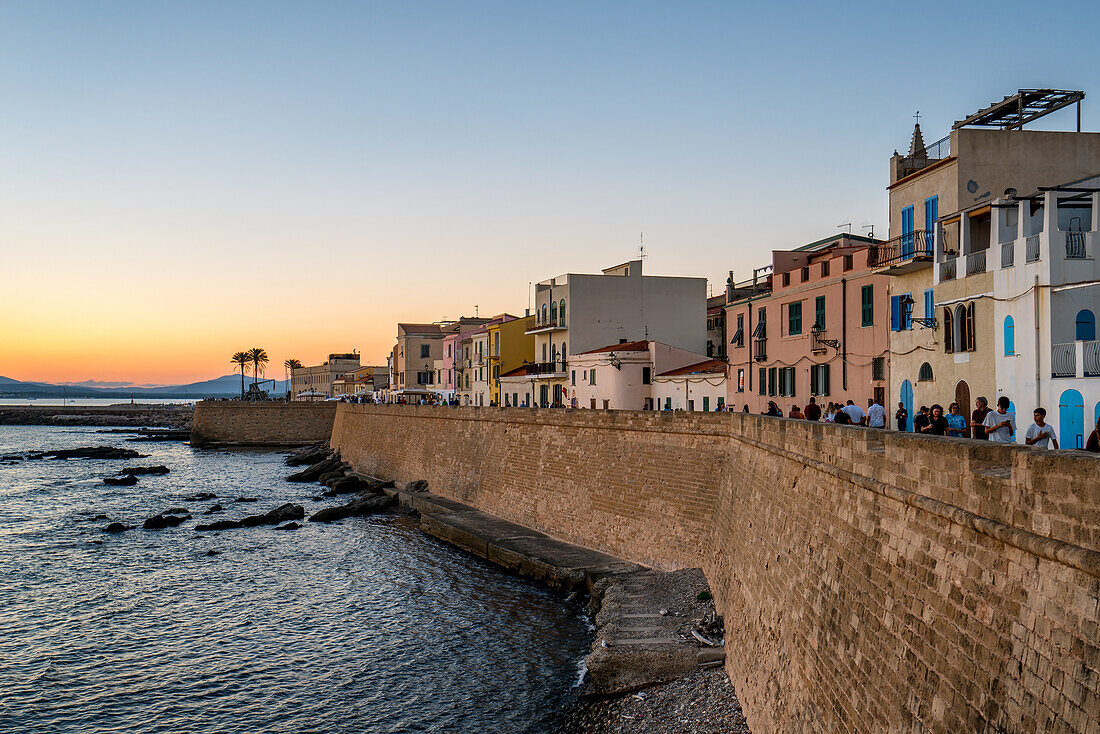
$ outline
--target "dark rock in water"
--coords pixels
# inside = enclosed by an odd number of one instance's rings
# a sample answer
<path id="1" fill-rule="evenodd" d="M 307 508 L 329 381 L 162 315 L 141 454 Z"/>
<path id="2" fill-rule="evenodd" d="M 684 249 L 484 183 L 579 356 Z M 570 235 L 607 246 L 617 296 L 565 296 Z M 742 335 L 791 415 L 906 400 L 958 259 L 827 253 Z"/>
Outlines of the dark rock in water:
<path id="1" fill-rule="evenodd" d="M 162 514 L 147 519 L 142 525 L 142 529 L 151 530 L 156 530 L 179 526 L 185 520 L 190 519 L 191 515 L 180 516 L 166 515 Z"/>
<path id="2" fill-rule="evenodd" d="M 201 514 L 208 515 L 213 514 L 225 510 L 221 504 L 215 504 Z"/>
<path id="3" fill-rule="evenodd" d="M 113 522 L 104 528 L 104 532 L 113 533 L 118 533 L 126 531 L 133 528 L 131 527 L 119 522 Z"/>
<path id="4" fill-rule="evenodd" d="M 324 497 L 322 496 L 315 496 L 310 499 L 315 502 L 319 501 L 323 501 Z"/>
<path id="5" fill-rule="evenodd" d="M 337 480 L 345 478 L 345 473 L 343 469 L 338 469 L 333 471 L 323 473 L 318 478 L 318 482 L 327 486 L 331 486 L 331 483 Z"/>
<path id="6" fill-rule="evenodd" d="M 263 515 L 252 516 L 244 518 L 241 522 L 242 526 L 247 527 L 276 524 L 287 521 L 302 519 L 304 516 L 304 508 L 300 505 L 287 503 Z"/>
<path id="7" fill-rule="evenodd" d="M 185 498 L 185 501 L 193 502 L 200 501 L 206 501 L 211 499 L 215 499 L 217 496 L 216 494 L 207 492 L 201 492 L 194 495 Z"/>
<path id="8" fill-rule="evenodd" d="M 118 473 L 121 475 L 161 475 L 169 473 L 170 470 L 164 465 L 140 467 L 128 467 L 123 469 Z"/>
<path id="9" fill-rule="evenodd" d="M 323 460 L 311 465 L 306 469 L 291 475 L 287 477 L 287 481 L 296 482 L 311 482 L 316 480 L 324 473 L 333 471 L 342 463 L 337 455 Z"/>
<path id="10" fill-rule="evenodd" d="M 93 541 L 88 541 L 92 544 L 98 545 L 102 545 L 104 541 L 100 540 L 91 540 Z"/>
<path id="11" fill-rule="evenodd" d="M 115 486 L 129 486 L 136 485 L 138 480 L 136 476 L 132 475 L 126 475 L 118 477 L 108 477 L 104 478 L 104 484 Z"/>
<path id="12" fill-rule="evenodd" d="M 103 514 L 99 514 L 94 517 L 93 520 L 106 520 L 110 518 L 107 515 Z"/>
<path id="13" fill-rule="evenodd" d="M 319 443 L 301 448 L 288 455 L 285 460 L 285 465 L 290 466 L 311 465 L 321 461 L 329 457 L 332 452 L 325 443 Z"/>
<path id="14" fill-rule="evenodd" d="M 238 497 L 235 501 L 239 503 L 253 503 L 258 502 L 258 498 Z"/>
<path id="15" fill-rule="evenodd" d="M 216 556 L 220 554 L 220 552 L 212 549 L 207 551 L 205 555 L 208 556 Z"/>
<path id="16" fill-rule="evenodd" d="M 406 483 L 405 490 L 409 492 L 426 492 L 428 488 L 428 484 L 427 480 L 416 480 Z"/>
<path id="17" fill-rule="evenodd" d="M 371 496 L 358 498 L 347 504 L 331 508 L 323 509 L 308 518 L 312 522 L 331 522 L 349 517 L 360 516 L 383 510 L 396 504 L 396 498 L 382 495 Z"/>
<path id="18" fill-rule="evenodd" d="M 44 452 L 39 455 L 46 458 L 65 459 L 82 458 L 97 459 L 121 459 L 142 458 L 146 456 L 134 450 L 109 447 L 84 447 L 82 448 L 58 450 Z"/>
<path id="19" fill-rule="evenodd" d="M 337 480 L 330 485 L 332 492 L 337 495 L 344 494 L 350 494 L 364 491 L 372 487 L 372 483 L 363 480 L 356 477 L 344 477 Z"/>
<path id="20" fill-rule="evenodd" d="M 175 515 L 180 514 L 184 515 L 189 514 L 189 510 L 186 508 L 171 508 L 160 514 L 164 515 Z"/>
<path id="21" fill-rule="evenodd" d="M 200 524 L 195 527 L 195 531 L 215 531 L 243 527 L 239 521 L 232 521 L 224 520 L 208 524 Z"/>
<path id="22" fill-rule="evenodd" d="M 295 530 L 301 527 L 297 522 L 290 522 L 290 523 L 280 526 L 275 529 L 279 530 Z"/>

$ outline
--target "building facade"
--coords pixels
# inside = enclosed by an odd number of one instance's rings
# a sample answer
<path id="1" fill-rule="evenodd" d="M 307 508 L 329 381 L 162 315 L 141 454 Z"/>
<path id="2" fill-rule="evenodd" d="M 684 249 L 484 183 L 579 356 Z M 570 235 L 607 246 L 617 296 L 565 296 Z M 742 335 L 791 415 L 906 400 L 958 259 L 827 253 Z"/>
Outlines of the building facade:
<path id="1" fill-rule="evenodd" d="M 709 412 L 726 410 L 727 382 L 727 363 L 722 359 L 709 359 L 666 371 L 655 375 L 652 391 L 654 409 L 663 410 L 676 410 Z"/>
<path id="2" fill-rule="evenodd" d="M 488 325 L 490 385 L 491 404 L 502 406 L 506 402 L 502 393 L 500 380 L 501 376 L 523 365 L 533 363 L 535 354 L 534 344 L 536 338 L 528 332 L 535 320 L 530 314 L 519 319 L 506 314 L 500 322 Z"/>
<path id="3" fill-rule="evenodd" d="M 356 353 L 334 353 L 328 355 L 328 359 L 323 364 L 291 369 L 291 395 L 293 400 L 311 400 L 335 396 L 334 383 L 345 374 L 351 373 L 360 368 L 360 356 Z"/>
<path id="4" fill-rule="evenodd" d="M 657 341 L 650 340 L 611 344 L 575 355 L 569 361 L 569 386 L 572 396 L 571 407 L 586 409 L 650 410 L 656 407 L 653 397 L 655 377 L 660 373 L 703 361 L 703 355 L 674 347 Z"/>

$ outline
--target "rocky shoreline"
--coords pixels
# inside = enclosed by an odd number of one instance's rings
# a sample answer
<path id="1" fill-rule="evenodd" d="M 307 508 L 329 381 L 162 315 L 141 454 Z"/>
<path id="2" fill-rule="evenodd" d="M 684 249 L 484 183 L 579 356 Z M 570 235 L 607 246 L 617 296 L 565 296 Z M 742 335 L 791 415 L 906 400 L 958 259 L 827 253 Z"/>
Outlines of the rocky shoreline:
<path id="1" fill-rule="evenodd" d="M 96 407 L 24 406 L 0 406 L 0 425 L 96 426 L 111 427 L 158 428 L 190 431 L 193 411 L 192 406 L 184 404 L 175 405 L 133 404 L 125 403 L 116 405 Z"/>

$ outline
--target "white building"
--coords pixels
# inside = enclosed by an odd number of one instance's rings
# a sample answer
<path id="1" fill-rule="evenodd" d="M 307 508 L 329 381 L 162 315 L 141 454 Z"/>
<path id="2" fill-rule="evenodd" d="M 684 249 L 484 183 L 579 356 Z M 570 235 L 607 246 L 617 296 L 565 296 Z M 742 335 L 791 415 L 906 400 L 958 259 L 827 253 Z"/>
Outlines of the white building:
<path id="1" fill-rule="evenodd" d="M 724 410 L 727 391 L 727 365 L 723 360 L 709 359 L 662 372 L 655 376 L 652 390 L 655 410 L 679 410 L 708 412 Z"/>
<path id="2" fill-rule="evenodd" d="M 1096 316 L 1100 306 L 1100 263 L 1097 259 L 1098 233 L 1097 214 L 1100 210 L 1100 174 L 1083 180 L 1044 189 L 1026 196 L 999 199 L 994 206 L 990 239 L 990 269 L 996 263 L 993 293 L 997 395 L 1008 395 L 1017 410 L 1018 436 L 1020 443 L 1034 407 L 1041 406 L 1047 409 L 1047 420 L 1055 426 L 1061 447 L 1070 449 L 1082 447 L 1100 415 L 1100 344 L 1096 335 Z"/>
<path id="3" fill-rule="evenodd" d="M 702 354 L 706 347 L 706 319 L 707 303 L 705 278 L 643 275 L 643 261 L 635 260 L 604 270 L 599 274 L 567 274 L 537 283 L 535 295 L 535 322 L 526 333 L 535 335 L 535 362 L 525 373 L 535 384 L 535 399 L 539 405 L 571 404 L 568 363 L 570 355 L 623 341 L 657 340 L 680 349 Z"/>
<path id="4" fill-rule="evenodd" d="M 705 360 L 703 355 L 652 340 L 616 343 L 577 354 L 569 359 L 569 390 L 573 396 L 569 403 L 574 407 L 591 409 L 648 410 L 656 407 L 653 398 L 654 378 L 659 373 Z"/>

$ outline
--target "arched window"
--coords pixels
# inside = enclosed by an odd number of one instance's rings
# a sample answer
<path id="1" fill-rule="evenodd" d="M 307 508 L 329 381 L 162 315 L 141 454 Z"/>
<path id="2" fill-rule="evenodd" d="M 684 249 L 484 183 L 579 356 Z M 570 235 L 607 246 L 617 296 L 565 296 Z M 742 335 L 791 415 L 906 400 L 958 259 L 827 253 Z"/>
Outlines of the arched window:
<path id="1" fill-rule="evenodd" d="M 548 317 L 547 319 L 548 311 L 548 307 L 545 303 L 542 308 L 542 321 L 543 325 L 548 324 Z"/>
<path id="2" fill-rule="evenodd" d="M 933 371 L 931 366 L 927 361 L 920 366 L 918 376 L 918 381 L 933 381 L 934 379 Z"/>
<path id="3" fill-rule="evenodd" d="M 1011 356 L 1015 354 L 1014 333 L 1014 321 L 1011 314 L 1004 319 L 1004 356 Z"/>
<path id="4" fill-rule="evenodd" d="M 967 350 L 968 338 L 966 327 L 967 323 L 966 314 L 966 305 L 960 304 L 954 309 L 954 327 L 955 331 L 954 338 L 956 352 L 962 352 Z"/>
<path id="5" fill-rule="evenodd" d="M 975 318 L 975 303 L 966 304 L 965 314 L 966 312 L 965 327 L 966 338 L 965 341 L 967 351 L 974 351 L 976 347 Z"/>
<path id="6" fill-rule="evenodd" d="M 552 301 L 550 309 L 550 323 L 552 324 L 557 323 L 557 303 Z"/>
<path id="7" fill-rule="evenodd" d="M 559 318 L 562 324 L 564 325 L 566 309 L 565 300 L 564 298 L 560 300 L 559 313 Z"/>
<path id="8" fill-rule="evenodd" d="M 567 346 L 565 342 L 562 343 L 561 353 L 562 361 L 564 362 L 567 358 Z"/>
<path id="9" fill-rule="evenodd" d="M 1094 341 L 1096 332 L 1095 317 L 1092 311 L 1088 309 L 1079 311 L 1076 317 L 1076 334 L 1075 339 L 1078 341 Z"/>
<path id="10" fill-rule="evenodd" d="M 944 308 L 943 318 L 944 324 L 944 338 L 945 352 L 950 353 L 954 351 L 955 340 L 954 337 L 954 328 L 952 312 L 950 308 Z"/>

